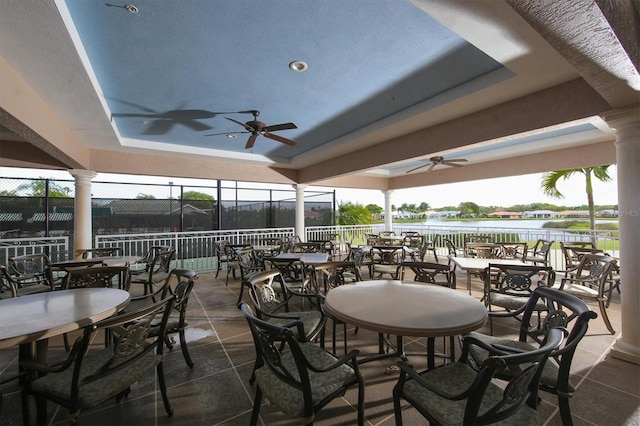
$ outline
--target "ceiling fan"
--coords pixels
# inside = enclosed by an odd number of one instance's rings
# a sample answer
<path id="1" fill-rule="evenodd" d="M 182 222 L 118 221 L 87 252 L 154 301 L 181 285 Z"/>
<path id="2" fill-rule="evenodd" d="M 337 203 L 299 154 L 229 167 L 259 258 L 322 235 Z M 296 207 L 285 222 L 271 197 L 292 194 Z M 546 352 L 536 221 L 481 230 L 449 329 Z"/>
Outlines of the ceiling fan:
<path id="1" fill-rule="evenodd" d="M 258 110 L 253 110 L 249 112 L 254 116 L 253 120 L 243 123 L 232 118 L 226 117 L 225 118 L 244 127 L 246 131 L 236 132 L 228 132 L 204 135 L 207 136 L 211 136 L 224 134 L 243 133 L 247 133 L 251 134 L 244 149 L 249 149 L 253 147 L 258 136 L 261 135 L 270 139 L 292 146 L 297 145 L 297 142 L 272 133 L 271 132 L 298 128 L 294 123 L 284 123 L 272 125 L 267 125 L 263 122 L 256 120 L 260 113 Z"/>
<path id="2" fill-rule="evenodd" d="M 462 167 L 462 164 L 457 163 L 464 162 L 468 161 L 465 159 L 454 159 L 446 160 L 441 156 L 434 156 L 429 159 L 429 163 L 420 166 L 412 169 L 405 173 L 410 173 L 422 168 L 428 166 L 428 169 L 424 172 L 426 173 L 430 172 L 435 166 L 440 165 L 444 165 L 456 167 Z"/>

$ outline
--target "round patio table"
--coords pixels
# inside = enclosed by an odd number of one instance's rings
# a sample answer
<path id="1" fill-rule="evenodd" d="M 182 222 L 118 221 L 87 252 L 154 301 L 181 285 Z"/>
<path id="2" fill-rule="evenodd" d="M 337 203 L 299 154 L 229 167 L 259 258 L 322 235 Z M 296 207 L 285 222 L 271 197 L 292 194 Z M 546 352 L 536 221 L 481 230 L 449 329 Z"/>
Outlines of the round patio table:
<path id="1" fill-rule="evenodd" d="M 398 344 L 396 356 L 404 356 L 402 336 L 428 337 L 428 366 L 433 369 L 434 359 L 433 341 L 435 337 L 460 335 L 480 328 L 486 321 L 488 316 L 486 307 L 476 299 L 464 293 L 445 287 L 435 285 L 410 283 L 397 280 L 360 281 L 352 285 L 344 285 L 331 290 L 326 296 L 325 307 L 326 312 L 340 320 L 352 325 L 384 334 L 392 334 L 398 336 Z"/>

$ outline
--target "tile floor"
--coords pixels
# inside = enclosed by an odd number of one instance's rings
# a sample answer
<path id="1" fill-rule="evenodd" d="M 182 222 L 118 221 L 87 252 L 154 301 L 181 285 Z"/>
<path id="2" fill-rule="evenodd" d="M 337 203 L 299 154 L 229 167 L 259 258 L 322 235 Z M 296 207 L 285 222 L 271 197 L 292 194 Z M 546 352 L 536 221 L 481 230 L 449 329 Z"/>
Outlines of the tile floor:
<path id="1" fill-rule="evenodd" d="M 239 282 L 232 279 L 225 287 L 225 271 L 216 279 L 212 273 L 201 273 L 189 305 L 189 348 L 196 365 L 191 370 L 187 367 L 178 347 L 166 354 L 165 373 L 169 387 L 168 391 L 175 413 L 172 419 L 166 416 L 155 378 L 151 376 L 134 387 L 128 398 L 120 403 L 109 402 L 81 414 L 80 425 L 245 425 L 249 423 L 254 389 L 248 383 L 254 357 L 254 348 L 247 324 L 236 307 Z M 573 376 L 578 389 L 571 403 L 575 425 L 640 425 L 640 366 L 610 358 L 607 354 L 616 337 L 608 334 L 599 317 L 591 323 L 588 334 L 582 342 L 573 363 Z M 366 425 L 394 425 L 391 391 L 397 379 L 397 374 L 385 375 L 386 367 L 393 364 L 393 359 L 362 364 L 366 385 Z M 356 419 L 355 409 L 356 395 L 354 389 L 324 408 L 315 419 L 317 425 L 353 425 Z M 0 411 L 0 425 L 21 425 L 20 394 L 16 380 L 2 385 L 3 401 Z M 349 345 L 374 354 L 377 349 L 377 334 L 360 329 L 356 335 L 352 328 L 348 331 Z M 554 396 L 542 393 L 541 412 L 546 425 L 561 425 Z M 0 351 L 0 381 L 16 373 L 17 349 Z M 297 425 L 266 404 L 261 409 L 261 425 Z M 49 402 L 49 424 L 68 424 L 66 411 Z M 402 414 L 406 425 L 428 424 L 414 409 L 406 408 Z M 614 327 L 620 328 L 619 295 L 609 307 Z M 515 324 L 494 323 L 495 334 L 513 334 Z M 52 358 L 62 354 L 62 341 L 54 338 L 50 344 Z M 424 339 L 408 339 L 409 350 L 424 349 Z M 411 358 L 412 362 L 419 366 L 425 363 L 424 358 Z M 480 283 L 474 283 L 474 295 L 479 296 Z M 459 282 L 466 283 L 462 272 L 458 278 Z M 343 349 L 338 338 L 338 353 Z M 487 325 L 479 331 L 489 332 Z"/>

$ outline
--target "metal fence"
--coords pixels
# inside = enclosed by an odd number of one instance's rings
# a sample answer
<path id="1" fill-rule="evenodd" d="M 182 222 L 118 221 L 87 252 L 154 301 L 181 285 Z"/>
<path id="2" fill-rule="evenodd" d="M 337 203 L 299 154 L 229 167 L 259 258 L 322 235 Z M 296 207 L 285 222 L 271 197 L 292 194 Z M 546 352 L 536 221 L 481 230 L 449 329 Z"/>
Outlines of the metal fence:
<path id="1" fill-rule="evenodd" d="M 146 234 L 293 227 L 295 223 L 296 194 L 293 189 L 278 188 L 270 189 L 244 187 L 242 183 L 229 181 L 213 181 L 216 185 L 209 186 L 160 184 L 104 182 L 96 181 L 91 185 L 92 199 L 92 227 L 94 236 L 120 234 Z M 0 179 L 0 239 L 19 238 L 68 237 L 68 241 L 73 245 L 75 184 L 73 180 L 14 178 L 4 178 Z M 306 191 L 304 204 L 306 226 L 330 226 L 335 224 L 335 192 Z"/>

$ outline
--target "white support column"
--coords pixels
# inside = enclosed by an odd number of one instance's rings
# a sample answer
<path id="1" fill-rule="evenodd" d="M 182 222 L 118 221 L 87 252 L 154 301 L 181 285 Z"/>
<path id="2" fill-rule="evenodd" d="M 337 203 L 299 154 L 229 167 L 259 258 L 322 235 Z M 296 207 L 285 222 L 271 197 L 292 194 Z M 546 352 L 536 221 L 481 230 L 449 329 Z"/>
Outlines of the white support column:
<path id="1" fill-rule="evenodd" d="M 303 242 L 306 241 L 304 207 L 304 191 L 308 185 L 298 184 L 293 186 L 296 191 L 296 204 L 295 227 L 295 234 L 300 237 Z"/>
<path id="2" fill-rule="evenodd" d="M 74 240 L 73 244 L 74 250 L 74 258 L 79 258 L 83 250 L 92 248 L 92 230 L 91 191 L 91 180 L 96 176 L 95 172 L 86 170 L 74 169 L 67 171 L 73 176 L 75 180 L 74 217 Z"/>
<path id="3" fill-rule="evenodd" d="M 616 146 L 619 218 L 620 261 L 621 271 L 621 336 L 614 345 L 610 353 L 612 357 L 640 364 L 640 280 L 640 263 L 637 258 L 640 248 L 640 109 L 615 110 L 602 116 L 608 125 L 616 131 Z"/>
<path id="4" fill-rule="evenodd" d="M 383 190 L 385 201 L 385 231 L 392 231 L 393 227 L 392 218 L 392 208 L 391 195 L 393 192 L 393 190 Z"/>

